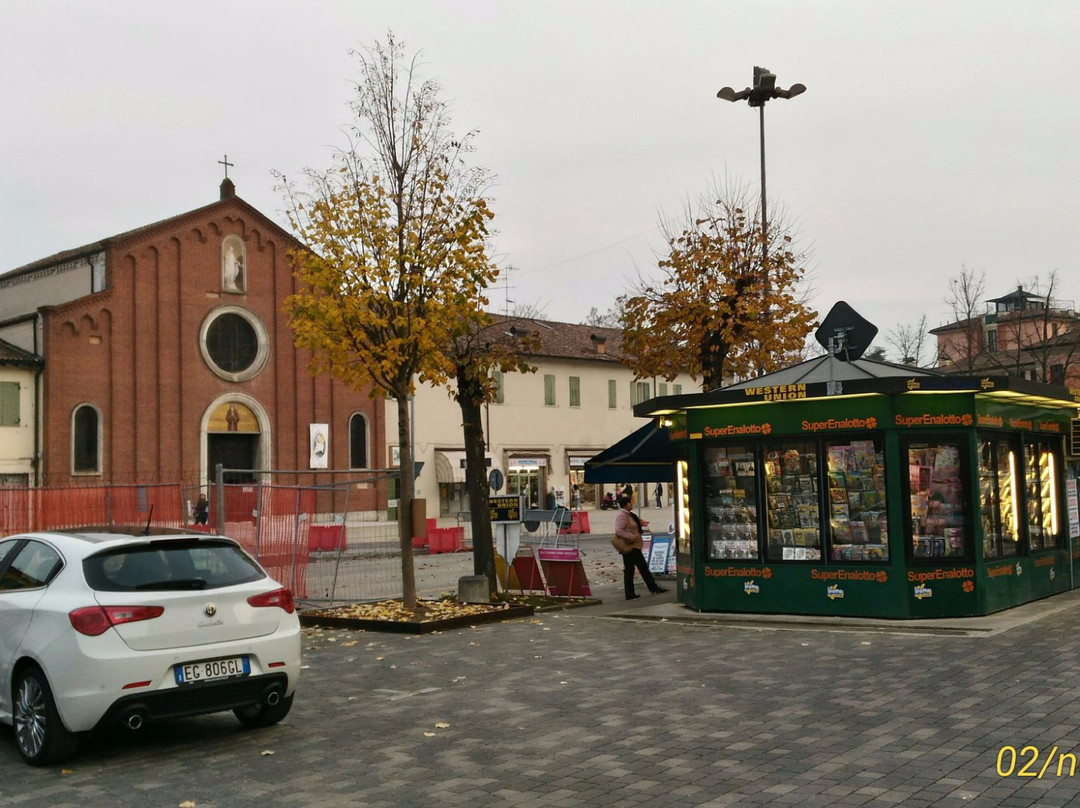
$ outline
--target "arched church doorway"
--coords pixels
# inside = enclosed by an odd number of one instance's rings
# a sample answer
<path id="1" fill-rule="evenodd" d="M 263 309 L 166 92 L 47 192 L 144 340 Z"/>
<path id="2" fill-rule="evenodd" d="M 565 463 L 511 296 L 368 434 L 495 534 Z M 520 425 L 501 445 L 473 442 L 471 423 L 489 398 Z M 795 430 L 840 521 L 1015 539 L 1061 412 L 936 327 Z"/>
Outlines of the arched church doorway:
<path id="1" fill-rule="evenodd" d="M 228 400 L 218 405 L 211 414 L 207 426 L 207 464 L 208 476 L 213 480 L 218 464 L 227 470 L 224 475 L 224 484 L 243 484 L 255 482 L 254 470 L 261 467 L 259 451 L 261 434 L 258 420 L 254 412 L 245 404 Z"/>

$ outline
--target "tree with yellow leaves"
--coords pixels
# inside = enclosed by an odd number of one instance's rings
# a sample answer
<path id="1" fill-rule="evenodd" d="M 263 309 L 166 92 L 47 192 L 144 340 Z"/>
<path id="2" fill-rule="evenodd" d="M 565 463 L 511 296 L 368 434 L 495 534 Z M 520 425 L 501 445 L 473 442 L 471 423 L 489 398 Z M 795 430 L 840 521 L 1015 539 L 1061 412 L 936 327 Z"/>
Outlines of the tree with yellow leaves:
<path id="1" fill-rule="evenodd" d="M 656 376 L 672 380 L 682 371 L 701 379 L 704 391 L 720 387 L 726 376 L 749 377 L 769 372 L 798 359 L 817 315 L 805 303 L 799 287 L 806 273 L 804 258 L 794 251 L 792 238 L 780 222 L 770 221 L 767 248 L 763 250 L 760 221 L 746 211 L 755 209 L 743 192 L 721 191 L 715 201 L 703 205 L 700 212 L 687 209 L 686 224 L 676 233 L 665 227 L 669 253 L 658 263 L 663 275 L 659 285 L 642 281 L 622 305 L 623 348 L 632 358 L 629 363 L 639 378 Z"/>
<path id="2" fill-rule="evenodd" d="M 398 507 L 403 596 L 406 609 L 416 605 L 411 516 L 414 488 L 409 402 L 418 380 L 441 384 L 455 371 L 447 352 L 456 337 L 484 319 L 485 291 L 498 274 L 488 255 L 489 226 L 492 216 L 485 194 L 490 181 L 486 170 L 465 164 L 473 136 L 454 138 L 437 82 L 417 77 L 417 56 L 407 62 L 403 45 L 392 36 L 355 55 L 360 61 L 360 77 L 351 107 L 354 114 L 349 147 L 339 152 L 330 170 L 306 170 L 304 190 L 281 178 L 293 228 L 306 248 L 295 255 L 298 291 L 285 302 L 297 346 L 312 352 L 312 373 L 329 373 L 357 389 L 369 389 L 396 401 L 400 453 Z"/>

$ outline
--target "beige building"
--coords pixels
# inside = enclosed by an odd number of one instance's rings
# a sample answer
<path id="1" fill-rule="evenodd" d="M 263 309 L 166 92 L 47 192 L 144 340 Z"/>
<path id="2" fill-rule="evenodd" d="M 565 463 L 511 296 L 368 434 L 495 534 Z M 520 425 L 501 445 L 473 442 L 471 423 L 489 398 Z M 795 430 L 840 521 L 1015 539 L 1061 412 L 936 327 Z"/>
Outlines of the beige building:
<path id="1" fill-rule="evenodd" d="M 36 483 L 36 459 L 40 436 L 35 395 L 42 365 L 41 358 L 0 339 L 0 486 L 28 486 Z"/>
<path id="2" fill-rule="evenodd" d="M 507 373 L 497 377 L 501 388 L 497 400 L 483 408 L 489 472 L 498 470 L 503 483 L 494 494 L 527 494 L 529 504 L 545 508 L 552 490 L 561 505 L 597 508 L 605 492 L 604 487 L 584 484 L 584 462 L 645 423 L 631 412 L 633 405 L 651 397 L 695 391 L 700 384 L 684 373 L 670 383 L 661 379 L 635 380 L 632 372 L 620 362 L 620 330 L 539 320 L 504 318 L 507 332 L 524 329 L 538 336 L 540 347 L 527 358 L 538 369 L 532 374 Z M 465 488 L 464 447 L 460 409 L 445 387 L 420 386 L 412 403 L 414 459 L 424 464 L 417 480 L 416 496 L 425 499 L 428 517 L 452 516 L 469 510 Z M 387 465 L 397 465 L 397 408 L 388 405 L 386 412 Z M 655 484 L 638 492 L 653 500 Z M 670 493 L 664 492 L 665 505 Z"/>

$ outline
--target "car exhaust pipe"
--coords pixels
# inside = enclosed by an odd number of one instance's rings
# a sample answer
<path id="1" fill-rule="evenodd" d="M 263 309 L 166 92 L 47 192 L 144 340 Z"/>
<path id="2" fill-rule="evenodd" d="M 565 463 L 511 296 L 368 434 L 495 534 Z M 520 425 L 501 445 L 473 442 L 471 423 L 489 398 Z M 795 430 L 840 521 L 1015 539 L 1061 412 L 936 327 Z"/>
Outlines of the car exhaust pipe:
<path id="1" fill-rule="evenodd" d="M 267 705 L 272 707 L 277 705 L 280 702 L 281 696 L 280 690 L 275 687 L 268 690 L 265 695 L 264 700 Z"/>
<path id="2" fill-rule="evenodd" d="M 142 708 L 130 710 L 122 722 L 129 730 L 134 731 L 140 730 L 144 723 L 144 714 Z"/>

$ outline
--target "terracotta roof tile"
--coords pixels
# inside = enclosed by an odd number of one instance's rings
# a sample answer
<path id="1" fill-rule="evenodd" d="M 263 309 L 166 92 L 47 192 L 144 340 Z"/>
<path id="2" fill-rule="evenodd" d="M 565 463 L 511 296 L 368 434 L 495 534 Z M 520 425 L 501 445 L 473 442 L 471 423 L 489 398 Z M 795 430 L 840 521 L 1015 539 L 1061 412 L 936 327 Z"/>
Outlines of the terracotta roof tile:
<path id="1" fill-rule="evenodd" d="M 31 367 L 43 365 L 43 359 L 39 356 L 24 350 L 3 340 L 0 340 L 0 365 L 9 365 Z"/>
<path id="2" fill-rule="evenodd" d="M 518 331 L 533 334 L 538 338 L 539 347 L 527 355 L 542 358 L 573 359 L 614 363 L 619 363 L 626 355 L 621 348 L 622 330 L 581 324 L 575 324 L 529 318 L 518 318 L 492 314 L 496 322 L 503 324 L 508 335 Z"/>

